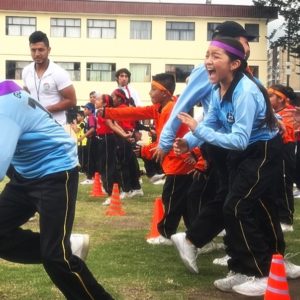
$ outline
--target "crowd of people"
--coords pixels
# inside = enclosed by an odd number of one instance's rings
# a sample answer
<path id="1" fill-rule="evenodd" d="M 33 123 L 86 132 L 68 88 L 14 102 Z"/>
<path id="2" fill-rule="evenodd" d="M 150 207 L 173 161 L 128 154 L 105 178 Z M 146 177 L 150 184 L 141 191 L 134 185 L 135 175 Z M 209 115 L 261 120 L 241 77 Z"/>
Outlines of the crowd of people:
<path id="1" fill-rule="evenodd" d="M 83 110 L 77 112 L 77 117 L 71 125 L 74 131 L 77 135 L 79 162 L 81 167 L 81 171 L 86 174 L 86 179 L 81 182 L 82 185 L 94 183 L 93 177 L 96 172 L 100 173 L 103 186 L 109 197 L 102 203 L 109 206 L 113 183 L 119 183 L 121 190 L 120 195 L 121 199 L 135 197 L 144 195 L 140 182 L 141 170 L 137 159 L 142 143 L 140 130 L 147 131 L 153 143 L 157 138 L 157 126 L 150 122 L 146 125 L 133 118 L 116 122 L 104 118 L 100 112 L 104 107 L 108 109 L 112 107 L 120 109 L 131 107 L 140 108 L 140 101 L 137 92 L 129 85 L 131 74 L 128 69 L 122 68 L 116 72 L 116 79 L 118 86 L 111 94 L 102 94 L 94 91 L 90 93 L 90 101 L 83 106 Z M 152 183 L 158 184 L 165 175 L 162 171 L 160 164 L 151 159 L 143 157 L 146 173 Z"/>
<path id="2" fill-rule="evenodd" d="M 11 81 L 0 82 L 0 124 L 4 129 L 0 134 L 1 159 L 0 180 L 6 175 L 10 179 L 0 196 L 0 258 L 22 263 L 41 263 L 54 283 L 68 299 L 113 299 L 95 279 L 73 247 L 77 243 L 80 249 L 84 248 L 82 236 L 80 242 L 71 234 L 78 186 L 78 164 L 87 177 L 81 184 L 92 184 L 95 172 L 99 172 L 108 198 L 102 203 L 109 206 L 113 183 L 118 182 L 122 191 L 121 198 L 144 195 L 140 180 L 141 173 L 137 157 L 143 160 L 147 175 L 153 181 L 164 179 L 162 193 L 164 216 L 156 226 L 161 236 L 147 240 L 150 244 L 174 246 L 185 266 L 193 273 L 198 273 L 197 253 L 224 231 L 225 262 L 229 270 L 227 277 L 214 281 L 215 288 L 227 292 L 233 292 L 249 296 L 263 295 L 267 288 L 267 280 L 273 254 L 285 254 L 284 231 L 292 231 L 294 208 L 293 185 L 299 186 L 296 151 L 299 114 L 295 94 L 291 88 L 278 84 L 266 88 L 252 74 L 247 64 L 250 53 L 249 41 L 255 38 L 236 22 L 226 21 L 217 27 L 206 53 L 205 62 L 194 69 L 181 95 L 175 97 L 176 79 L 171 73 L 160 73 L 153 76 L 149 88 L 152 105 L 142 106 L 138 94 L 130 85 L 130 71 L 124 67 L 116 72 L 117 88 L 110 94 L 90 92 L 90 101 L 84 105 L 71 125 L 77 137 L 77 144 L 63 128 L 66 123 L 65 111 L 76 105 L 76 92 L 66 72 L 48 59 L 51 48 L 47 36 L 39 30 L 28 37 L 33 63 L 23 69 L 24 90 Z M 20 228 L 38 211 L 40 218 L 40 233 Z M 285 259 L 286 274 L 290 278 L 300 277 L 300 267 Z M 203 106 L 204 118 L 200 123 L 193 118 L 192 110 L 195 105 Z M 151 136 L 151 142 L 145 144 L 140 141 L 140 130 L 147 130 Z M 186 232 L 177 232 L 181 217 L 186 228 Z"/>

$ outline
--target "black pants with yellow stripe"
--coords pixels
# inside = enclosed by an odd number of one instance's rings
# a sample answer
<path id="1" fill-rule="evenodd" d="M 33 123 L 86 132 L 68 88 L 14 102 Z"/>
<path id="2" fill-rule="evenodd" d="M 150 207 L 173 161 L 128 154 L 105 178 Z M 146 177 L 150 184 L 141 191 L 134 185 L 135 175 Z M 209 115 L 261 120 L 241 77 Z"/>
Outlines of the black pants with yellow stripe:
<path id="1" fill-rule="evenodd" d="M 276 176 L 281 175 L 278 171 L 280 167 L 281 159 L 282 144 L 281 137 L 278 136 L 268 141 L 260 141 L 250 145 L 243 151 L 230 151 L 228 158 L 229 180 L 229 191 L 226 198 L 223 209 L 226 234 L 224 240 L 227 247 L 226 252 L 231 258 L 228 262 L 229 270 L 251 276 L 263 277 L 268 275 L 273 254 L 284 254 L 285 244 L 279 220 L 277 208 L 274 194 L 276 182 Z"/>
<path id="2" fill-rule="evenodd" d="M 187 237 L 196 247 L 201 248 L 218 235 L 224 228 L 223 206 L 224 204 L 225 198 L 228 192 L 228 177 L 227 158 L 229 151 L 225 149 L 211 145 L 205 143 L 205 148 L 201 147 L 202 151 L 205 149 L 205 158 L 208 162 L 210 169 L 206 181 L 202 182 L 200 187 L 199 196 L 203 198 L 201 201 L 201 207 L 197 211 L 197 213 L 194 217 L 191 225 L 186 232 Z"/>
<path id="3" fill-rule="evenodd" d="M 162 220 L 158 223 L 157 227 L 160 234 L 165 237 L 169 238 L 176 233 L 179 224 L 182 217 L 186 227 L 189 227 L 191 218 L 188 214 L 188 198 L 187 200 L 188 193 L 188 189 L 192 182 L 192 175 L 188 174 L 183 175 L 166 175 L 166 180 L 164 186 L 163 185 L 162 199 L 164 207 L 164 215 Z"/>
<path id="4" fill-rule="evenodd" d="M 22 263 L 42 263 L 46 271 L 54 283 L 64 295 L 68 299 L 76 299 L 80 300 L 89 299 L 113 299 L 96 280 L 88 269 L 84 262 L 76 256 L 72 255 L 70 239 L 74 219 L 78 182 L 78 171 L 75 167 L 74 169 L 49 175 L 39 179 L 25 179 L 15 172 L 10 173 L 10 180 L 5 187 L 0 196 L 0 257 L 13 262 Z M 40 217 L 40 232 L 35 232 L 21 228 L 35 212 L 38 212 Z"/>

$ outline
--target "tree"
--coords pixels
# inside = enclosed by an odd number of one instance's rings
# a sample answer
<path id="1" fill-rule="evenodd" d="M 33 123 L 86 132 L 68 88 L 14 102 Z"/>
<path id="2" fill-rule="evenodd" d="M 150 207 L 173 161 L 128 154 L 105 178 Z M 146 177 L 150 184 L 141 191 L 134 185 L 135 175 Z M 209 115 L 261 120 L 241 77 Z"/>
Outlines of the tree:
<path id="1" fill-rule="evenodd" d="M 279 15 L 283 16 L 284 20 L 283 26 L 284 30 L 284 35 L 280 36 L 278 39 L 274 40 L 273 39 L 278 30 L 278 29 L 273 30 L 273 31 L 268 38 L 270 42 L 270 48 L 280 47 L 283 49 L 288 51 L 288 55 L 292 52 L 296 57 L 300 57 L 300 5 L 298 0 L 253 0 L 254 5 L 260 7 L 270 6 L 271 7 L 278 7 L 278 11 Z"/>
<path id="2" fill-rule="evenodd" d="M 278 30 L 274 29 L 268 38 L 270 43 L 270 49 L 280 47 L 283 51 L 287 50 L 287 63 L 286 68 L 290 68 L 289 62 L 291 56 L 298 58 L 300 58 L 300 22 L 299 24 L 300 16 L 300 7 L 299 0 L 253 0 L 254 5 L 262 8 L 266 6 L 277 7 L 279 15 L 283 16 L 284 20 L 283 27 L 282 25 L 284 34 L 277 39 L 273 39 Z M 286 72 L 286 83 L 289 87 L 290 73 Z"/>

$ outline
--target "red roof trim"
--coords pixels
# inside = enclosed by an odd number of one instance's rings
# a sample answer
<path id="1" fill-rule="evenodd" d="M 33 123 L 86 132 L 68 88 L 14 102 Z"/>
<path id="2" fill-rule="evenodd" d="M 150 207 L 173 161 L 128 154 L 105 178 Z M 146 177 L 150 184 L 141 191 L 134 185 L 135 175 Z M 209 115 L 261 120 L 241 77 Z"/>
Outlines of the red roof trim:
<path id="1" fill-rule="evenodd" d="M 195 4 L 154 3 L 127 2 L 109 1 L 68 0 L 0 0 L 0 10 L 31 12 L 43 12 L 95 14 L 122 15 L 160 16 L 183 16 L 190 17 L 194 16 L 223 17 L 231 17 L 276 19 L 278 16 L 278 12 L 277 8 L 271 7 L 260 8 L 253 6 L 223 5 Z"/>

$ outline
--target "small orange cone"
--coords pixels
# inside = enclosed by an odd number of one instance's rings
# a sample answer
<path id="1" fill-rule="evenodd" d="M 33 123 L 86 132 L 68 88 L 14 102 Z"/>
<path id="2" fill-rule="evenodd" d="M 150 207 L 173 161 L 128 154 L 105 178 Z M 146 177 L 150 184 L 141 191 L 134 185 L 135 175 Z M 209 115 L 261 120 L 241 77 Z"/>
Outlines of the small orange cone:
<path id="1" fill-rule="evenodd" d="M 125 211 L 122 208 L 121 200 L 120 199 L 119 188 L 117 183 L 114 183 L 111 197 L 111 201 L 106 213 L 107 216 L 121 216 L 125 215 Z"/>
<path id="2" fill-rule="evenodd" d="M 159 236 L 160 234 L 158 231 L 157 226 L 158 224 L 162 219 L 164 215 L 164 210 L 162 200 L 163 199 L 159 197 L 155 199 L 154 206 L 153 216 L 152 221 L 150 233 L 147 235 L 146 239 L 155 238 Z"/>
<path id="3" fill-rule="evenodd" d="M 264 300 L 290 300 L 289 291 L 286 275 L 285 269 L 284 262 L 282 255 L 276 254 L 272 256 L 272 261 L 270 269 L 267 288 L 265 293 Z"/>
<path id="4" fill-rule="evenodd" d="M 94 176 L 94 180 L 93 189 L 90 194 L 90 196 L 95 197 L 99 197 L 107 195 L 105 194 L 107 193 L 103 192 L 102 187 L 101 178 L 99 173 L 97 171 Z"/>

